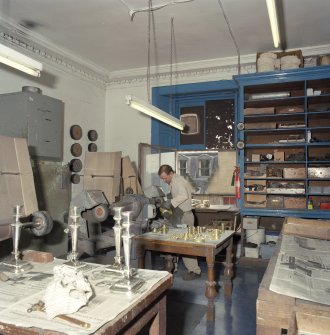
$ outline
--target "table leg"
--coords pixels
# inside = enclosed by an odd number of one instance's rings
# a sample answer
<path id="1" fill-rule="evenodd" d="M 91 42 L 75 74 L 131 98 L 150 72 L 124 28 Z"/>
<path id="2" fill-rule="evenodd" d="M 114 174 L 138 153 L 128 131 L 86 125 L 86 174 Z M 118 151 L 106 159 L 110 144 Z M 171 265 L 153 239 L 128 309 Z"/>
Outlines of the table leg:
<path id="1" fill-rule="evenodd" d="M 233 269 L 232 256 L 233 258 L 232 252 L 233 242 L 233 238 L 231 238 L 231 240 L 229 244 L 226 249 L 226 264 L 224 272 L 225 279 L 224 286 L 224 291 L 225 297 L 230 298 L 232 293 L 232 283 L 233 273 Z"/>
<path id="2" fill-rule="evenodd" d="M 145 248 L 139 243 L 136 244 L 137 260 L 137 264 L 138 268 L 143 269 L 144 269 L 145 265 L 144 258 L 145 252 Z"/>
<path id="3" fill-rule="evenodd" d="M 174 264 L 173 263 L 174 257 L 170 254 L 165 254 L 164 258 L 165 260 L 165 270 L 169 272 L 169 273 L 173 273 L 174 268 Z"/>
<path id="4" fill-rule="evenodd" d="M 214 268 L 215 262 L 214 255 L 210 256 L 207 256 L 206 258 L 208 270 L 208 279 L 206 282 L 205 295 L 208 300 L 207 315 L 207 321 L 214 321 L 215 315 L 215 311 L 214 300 L 217 295 L 215 277 Z"/>
<path id="5" fill-rule="evenodd" d="M 149 331 L 149 335 L 166 335 L 166 296 L 164 296 L 158 303 L 158 312 L 151 324 Z"/>

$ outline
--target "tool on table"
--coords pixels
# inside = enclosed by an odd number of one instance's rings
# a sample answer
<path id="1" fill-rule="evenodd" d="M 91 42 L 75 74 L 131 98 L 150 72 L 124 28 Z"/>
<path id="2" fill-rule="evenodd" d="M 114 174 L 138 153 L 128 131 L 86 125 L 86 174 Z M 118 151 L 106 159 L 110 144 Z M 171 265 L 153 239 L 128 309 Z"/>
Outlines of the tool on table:
<path id="1" fill-rule="evenodd" d="M 90 328 L 90 324 L 88 323 L 72 317 L 71 316 L 63 315 L 57 315 L 56 317 L 66 321 L 73 324 L 80 326 L 87 329 Z M 40 311 L 44 312 L 45 310 L 45 303 L 42 301 L 40 300 L 36 303 L 32 304 L 30 308 L 27 309 L 27 312 L 30 313 L 34 311 Z"/>

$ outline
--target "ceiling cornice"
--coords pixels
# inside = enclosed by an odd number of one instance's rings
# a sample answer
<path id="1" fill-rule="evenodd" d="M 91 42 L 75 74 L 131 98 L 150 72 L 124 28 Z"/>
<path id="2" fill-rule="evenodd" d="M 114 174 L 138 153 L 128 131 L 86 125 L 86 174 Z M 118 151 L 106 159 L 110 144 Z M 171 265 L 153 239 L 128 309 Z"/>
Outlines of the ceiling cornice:
<path id="1" fill-rule="evenodd" d="M 173 78 L 176 79 L 193 78 L 198 77 L 199 80 L 214 80 L 231 79 L 231 75 L 238 75 L 238 57 L 228 57 L 226 58 L 222 58 L 205 60 L 192 62 L 180 63 L 173 65 Z M 147 81 L 147 68 L 137 68 L 120 71 L 114 71 L 110 73 L 108 85 L 110 87 L 123 85 L 124 86 L 134 86 Z M 171 74 L 170 69 L 170 65 L 165 65 L 161 66 L 154 66 L 150 67 L 150 79 L 152 82 L 165 81 L 169 82 Z M 248 54 L 240 57 L 240 73 L 251 73 L 256 72 L 256 54 Z M 304 57 L 328 54 L 330 53 L 330 45 L 322 45 L 320 46 L 310 47 L 301 49 Z M 276 53 L 278 50 L 274 50 Z"/>
<path id="2" fill-rule="evenodd" d="M 76 75 L 83 79 L 94 82 L 98 86 L 105 87 L 109 79 L 109 75 L 106 70 L 79 58 L 72 54 L 64 50 L 59 48 L 24 28 L 9 22 L 1 18 L 0 23 L 0 42 L 38 60 L 63 71 Z"/>
<path id="3" fill-rule="evenodd" d="M 98 86 L 106 88 L 146 85 L 147 77 L 147 67 L 110 72 L 105 69 L 74 55 L 68 51 L 61 49 L 47 41 L 42 37 L 8 20 L 1 18 L 0 23 L 0 41 L 5 44 L 15 49 L 68 73 L 76 75 L 85 80 L 91 81 Z M 150 67 L 150 81 L 156 85 L 168 85 L 171 78 L 178 83 L 213 80 L 231 79 L 232 75 L 238 74 L 238 57 L 222 58 L 205 60 L 174 64 L 172 68 L 172 75 L 170 65 L 154 66 Z M 255 72 L 256 54 L 248 54 L 240 57 L 240 73 L 250 73 Z M 330 44 L 301 49 L 304 57 L 316 55 L 330 54 Z"/>

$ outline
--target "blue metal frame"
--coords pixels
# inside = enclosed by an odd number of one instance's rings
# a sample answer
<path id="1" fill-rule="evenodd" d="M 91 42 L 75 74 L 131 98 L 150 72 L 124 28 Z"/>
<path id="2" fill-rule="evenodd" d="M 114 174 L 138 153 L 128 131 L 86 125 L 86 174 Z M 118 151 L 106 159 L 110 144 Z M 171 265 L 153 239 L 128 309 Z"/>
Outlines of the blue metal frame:
<path id="1" fill-rule="evenodd" d="M 269 72 L 249 74 L 235 76 L 232 78 L 236 81 L 239 88 L 239 93 L 237 123 L 241 122 L 244 123 L 244 91 L 246 86 L 273 84 L 286 83 L 298 81 L 304 82 L 305 93 L 306 91 L 306 83 L 311 80 L 325 79 L 330 78 L 330 66 L 320 66 L 318 67 L 306 68 L 283 71 Z M 274 209 L 252 208 L 244 208 L 244 183 L 241 181 L 241 198 L 239 201 L 240 210 L 242 215 L 275 216 L 285 217 L 290 216 L 313 218 L 330 218 L 330 211 L 318 210 L 296 210 Z M 244 149 L 238 151 L 238 159 L 240 167 L 240 180 L 244 182 L 244 168 L 245 164 L 244 159 Z M 238 131 L 237 140 L 241 140 L 244 141 L 244 131 Z M 305 95 L 304 97 L 305 113 L 305 122 L 307 118 L 307 100 Z M 308 157 L 306 157 L 306 170 L 307 172 Z M 253 147 L 253 145 L 246 144 L 246 147 Z M 273 146 L 268 144 L 264 147 L 271 147 Z M 307 144 L 299 144 L 302 145 L 307 147 Z M 306 192 L 306 198 L 308 195 Z"/>
<path id="2" fill-rule="evenodd" d="M 204 106 L 207 100 L 233 99 L 235 102 L 235 121 L 236 123 L 237 109 L 237 96 L 238 88 L 237 83 L 233 80 L 223 80 L 221 81 L 217 81 L 198 83 L 156 87 L 152 88 L 152 101 L 154 105 L 162 110 L 167 112 L 177 118 L 180 116 L 180 107 L 197 106 Z M 201 150 L 205 149 L 205 145 L 180 145 L 180 131 L 168 126 L 161 122 L 153 119 L 152 121 L 151 140 L 151 145 L 158 145 L 176 148 L 182 150 Z M 173 106 L 169 106 L 171 102 Z M 235 143 L 236 141 L 236 133 L 235 135 Z"/>

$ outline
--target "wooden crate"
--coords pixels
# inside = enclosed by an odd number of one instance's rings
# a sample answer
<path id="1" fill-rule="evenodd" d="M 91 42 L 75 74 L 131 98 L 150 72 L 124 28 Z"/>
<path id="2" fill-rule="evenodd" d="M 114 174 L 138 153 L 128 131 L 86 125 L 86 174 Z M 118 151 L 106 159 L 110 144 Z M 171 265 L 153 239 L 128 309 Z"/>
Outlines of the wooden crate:
<path id="1" fill-rule="evenodd" d="M 258 296 L 256 304 L 257 312 L 257 335 L 279 335 L 283 334 L 283 330 L 287 330 L 287 334 L 298 335 L 298 329 L 321 335 L 325 335 L 329 334 L 330 324 L 330 306 L 288 296 L 276 293 L 269 289 L 280 249 L 282 240 L 280 235 L 277 245 L 276 250 L 270 260 L 267 268 L 259 287 Z M 330 239 L 330 221 L 294 218 L 288 217 L 283 226 L 282 233 L 315 238 Z"/>

